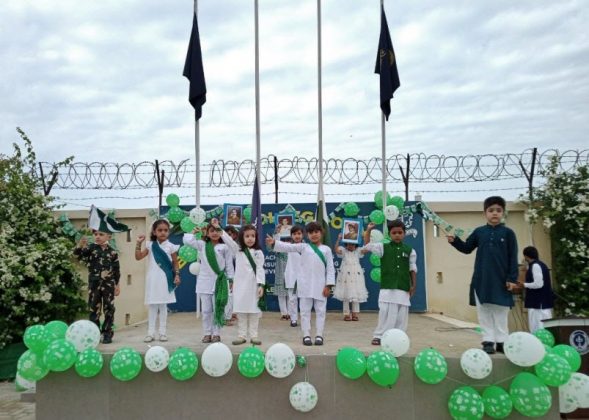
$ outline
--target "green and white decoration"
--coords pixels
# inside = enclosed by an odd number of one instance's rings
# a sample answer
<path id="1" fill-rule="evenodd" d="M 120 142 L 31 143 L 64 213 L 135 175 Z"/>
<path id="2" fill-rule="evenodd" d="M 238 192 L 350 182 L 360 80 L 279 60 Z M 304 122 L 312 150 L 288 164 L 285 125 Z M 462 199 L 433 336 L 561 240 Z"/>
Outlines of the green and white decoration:
<path id="1" fill-rule="evenodd" d="M 513 363 L 522 367 L 530 367 L 540 362 L 544 357 L 546 353 L 545 347 L 539 339 L 530 333 L 524 332 L 515 332 L 510 334 L 504 344 L 505 356 Z"/>
<path id="2" fill-rule="evenodd" d="M 112 375 L 117 379 L 121 381 L 129 381 L 135 378 L 140 372 L 142 368 L 142 359 L 139 352 L 129 347 L 123 347 L 115 352 L 110 362 L 110 370 Z"/>
<path id="3" fill-rule="evenodd" d="M 265 363 L 266 371 L 272 376 L 276 378 L 284 378 L 290 375 L 295 368 L 296 360 L 295 355 L 291 348 L 287 345 L 282 343 L 275 343 L 266 351 Z"/>
<path id="4" fill-rule="evenodd" d="M 485 389 L 482 396 L 485 412 L 489 417 L 496 419 L 503 419 L 509 416 L 513 409 L 513 404 L 510 396 L 506 390 L 498 386 L 490 386 Z"/>
<path id="5" fill-rule="evenodd" d="M 381 348 L 385 351 L 389 352 L 396 357 L 400 357 L 407 353 L 410 347 L 410 340 L 407 334 L 403 331 L 399 329 L 392 329 L 385 331 L 381 339 Z"/>
<path id="6" fill-rule="evenodd" d="M 415 359 L 414 364 L 414 369 L 416 374 L 419 379 L 428 384 L 436 384 L 442 381 L 446 377 L 448 370 L 447 362 L 443 356 L 436 350 L 432 348 L 425 349 L 420 352 Z"/>
<path id="7" fill-rule="evenodd" d="M 158 372 L 162 371 L 167 368 L 169 361 L 170 357 L 168 351 L 164 347 L 160 346 L 151 346 L 147 351 L 144 358 L 145 364 L 148 370 L 154 372 Z"/>
<path id="8" fill-rule="evenodd" d="M 475 420 L 482 419 L 485 411 L 484 408 L 483 399 L 480 395 L 474 388 L 468 386 L 464 386 L 454 390 L 449 399 L 448 404 L 448 409 L 452 418 L 455 420 Z"/>
<path id="9" fill-rule="evenodd" d="M 492 361 L 489 355 L 482 350 L 473 348 L 465 351 L 461 356 L 460 363 L 462 371 L 471 378 L 476 379 L 483 379 L 490 375 L 492 368 Z"/>
<path id="10" fill-rule="evenodd" d="M 97 325 L 89 320 L 79 320 L 71 324 L 68 328 L 65 335 L 65 339 L 73 344 L 79 353 L 88 348 L 95 348 L 99 343 L 101 334 Z"/>
<path id="11" fill-rule="evenodd" d="M 291 404 L 294 409 L 301 412 L 305 413 L 310 411 L 314 409 L 318 401 L 318 395 L 316 390 L 314 386 L 308 382 L 299 382 L 292 387 L 290 391 L 289 398 Z"/>
<path id="12" fill-rule="evenodd" d="M 195 374 L 198 368 L 198 360 L 196 354 L 190 349 L 184 347 L 180 347 L 171 355 L 168 365 L 168 369 L 171 376 L 178 381 L 185 381 L 191 379 Z"/>
<path id="13" fill-rule="evenodd" d="M 224 344 L 220 342 L 216 342 L 206 347 L 201 357 L 202 366 L 205 373 L 212 377 L 220 377 L 226 374 L 231 368 L 233 361 L 233 356 L 230 349 Z"/>

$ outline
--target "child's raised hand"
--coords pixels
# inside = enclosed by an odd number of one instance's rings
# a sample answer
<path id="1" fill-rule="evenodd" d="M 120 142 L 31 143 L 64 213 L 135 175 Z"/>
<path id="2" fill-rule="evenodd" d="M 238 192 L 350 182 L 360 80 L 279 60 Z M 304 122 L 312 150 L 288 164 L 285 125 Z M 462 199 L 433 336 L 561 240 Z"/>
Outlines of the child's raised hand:
<path id="1" fill-rule="evenodd" d="M 220 228 L 219 221 L 217 218 L 213 218 L 210 223 L 211 223 L 211 225 L 217 229 L 219 229 Z"/>
<path id="2" fill-rule="evenodd" d="M 138 235 L 137 238 L 137 243 L 141 244 L 141 243 L 145 241 L 146 238 L 145 235 Z"/>
<path id="3" fill-rule="evenodd" d="M 370 222 L 367 226 L 367 230 L 371 230 L 375 228 L 376 226 L 376 224 L 372 222 Z"/>
<path id="4" fill-rule="evenodd" d="M 80 248 L 85 248 L 87 246 L 88 242 L 88 240 L 86 236 L 82 236 L 78 244 Z"/>
<path id="5" fill-rule="evenodd" d="M 196 233 L 200 232 L 200 228 L 197 226 L 195 226 L 195 227 L 192 231 L 191 233 L 194 234 L 198 234 Z"/>
<path id="6" fill-rule="evenodd" d="M 342 239 L 342 235 L 340 232 L 338 235 L 338 240 L 341 240 Z"/>
<path id="7" fill-rule="evenodd" d="M 267 234 L 266 236 L 266 240 L 265 241 L 267 246 L 273 246 L 275 242 L 275 240 L 271 235 Z"/>

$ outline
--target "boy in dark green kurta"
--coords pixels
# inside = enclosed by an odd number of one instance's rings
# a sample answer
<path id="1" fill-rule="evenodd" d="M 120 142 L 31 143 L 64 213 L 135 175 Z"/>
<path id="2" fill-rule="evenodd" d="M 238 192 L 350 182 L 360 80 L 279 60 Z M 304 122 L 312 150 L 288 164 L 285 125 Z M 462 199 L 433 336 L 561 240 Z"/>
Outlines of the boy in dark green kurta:
<path id="1" fill-rule="evenodd" d="M 474 270 L 470 287 L 469 301 L 471 306 L 476 306 L 480 325 L 483 330 L 483 350 L 490 354 L 495 353 L 495 343 L 497 351 L 503 352 L 503 344 L 508 335 L 508 316 L 509 310 L 513 305 L 513 298 L 508 289 L 508 283 L 517 283 L 518 274 L 517 249 L 517 242 L 515 233 L 501 222 L 505 209 L 505 201 L 502 197 L 495 196 L 487 198 L 484 202 L 484 213 L 488 224 L 476 228 L 465 242 L 458 237 L 448 236 L 448 242 L 460 252 L 469 254 L 477 247 Z"/>

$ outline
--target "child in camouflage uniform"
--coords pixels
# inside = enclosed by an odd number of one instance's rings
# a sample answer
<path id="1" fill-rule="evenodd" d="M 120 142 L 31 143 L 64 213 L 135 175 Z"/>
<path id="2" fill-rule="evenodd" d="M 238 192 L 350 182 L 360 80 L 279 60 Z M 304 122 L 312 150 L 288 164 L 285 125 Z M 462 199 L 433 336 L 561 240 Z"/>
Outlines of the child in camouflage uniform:
<path id="1" fill-rule="evenodd" d="M 112 343 L 114 314 L 115 313 L 114 298 L 120 294 L 119 286 L 120 272 L 119 258 L 116 250 L 109 246 L 108 242 L 111 238 L 110 232 L 102 232 L 98 230 L 93 230 L 94 243 L 88 245 L 87 239 L 83 236 L 73 254 L 80 260 L 87 264 L 89 275 L 89 296 L 88 300 L 90 312 L 89 319 L 93 322 L 100 328 L 100 319 L 101 311 L 104 311 L 104 320 L 101 331 L 103 336 L 102 341 L 105 344 Z"/>

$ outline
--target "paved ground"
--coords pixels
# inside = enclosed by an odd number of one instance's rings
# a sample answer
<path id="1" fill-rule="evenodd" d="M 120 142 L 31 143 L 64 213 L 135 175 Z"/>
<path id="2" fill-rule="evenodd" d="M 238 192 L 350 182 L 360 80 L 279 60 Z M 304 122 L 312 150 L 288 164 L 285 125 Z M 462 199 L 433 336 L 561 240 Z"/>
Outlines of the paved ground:
<path id="1" fill-rule="evenodd" d="M 327 313 L 325 333 L 325 346 L 303 347 L 300 328 L 292 328 L 287 321 L 280 320 L 280 315 L 274 312 L 265 314 L 260 322 L 259 331 L 260 338 L 263 342 L 261 349 L 265 351 L 271 345 L 277 342 L 288 344 L 296 354 L 309 355 L 335 355 L 338 349 L 345 346 L 353 346 L 368 354 L 378 348 L 371 345 L 372 331 L 376 325 L 377 313 L 361 313 L 359 322 L 344 322 L 341 313 Z M 435 315 L 410 314 L 408 333 L 411 339 L 411 347 L 408 355 L 415 355 L 423 348 L 434 347 L 447 357 L 458 357 L 468 348 L 480 346 L 480 335 L 474 332 L 475 325 Z M 201 354 L 205 347 L 200 341 L 202 337 L 201 320 L 196 318 L 194 313 L 175 313 L 168 316 L 168 343 L 155 342 L 151 345 L 162 345 L 171 351 L 180 346 L 186 346 Z M 35 420 L 35 404 L 28 402 L 21 402 L 21 395 L 16 392 L 12 382 L 0 382 L 0 420 L 8 419 L 15 420 Z M 148 350 L 148 345 L 143 342 L 146 332 L 146 323 L 124 328 L 116 332 L 113 343 L 108 345 L 101 344 L 98 349 L 104 353 L 112 353 L 124 346 L 130 346 L 142 352 Z M 232 346 L 231 341 L 237 337 L 237 325 L 223 328 L 221 341 L 229 346 L 234 353 L 239 353 L 244 346 Z M 492 357 L 505 357 L 500 354 Z"/>

